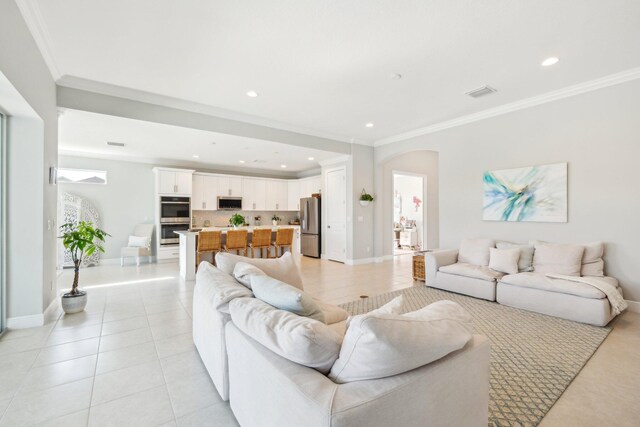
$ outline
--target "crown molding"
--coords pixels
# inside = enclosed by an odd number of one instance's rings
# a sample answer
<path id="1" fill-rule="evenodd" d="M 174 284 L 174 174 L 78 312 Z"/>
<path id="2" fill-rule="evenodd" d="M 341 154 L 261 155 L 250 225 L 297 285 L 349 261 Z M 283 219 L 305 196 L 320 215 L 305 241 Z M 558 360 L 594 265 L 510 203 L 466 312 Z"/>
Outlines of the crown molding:
<path id="1" fill-rule="evenodd" d="M 499 106 L 450 120 L 438 123 L 378 140 L 374 144 L 375 147 L 402 141 L 412 138 L 437 132 L 451 128 L 460 126 L 524 109 L 570 97 L 634 80 L 640 78 L 640 67 L 621 72 L 567 87 L 554 91 Z"/>
<path id="2" fill-rule="evenodd" d="M 37 46 L 55 82 L 62 76 L 54 58 L 52 44 L 50 36 L 47 30 L 39 8 L 37 2 L 28 0 L 16 0 L 16 3 L 31 34 L 35 41 Z"/>

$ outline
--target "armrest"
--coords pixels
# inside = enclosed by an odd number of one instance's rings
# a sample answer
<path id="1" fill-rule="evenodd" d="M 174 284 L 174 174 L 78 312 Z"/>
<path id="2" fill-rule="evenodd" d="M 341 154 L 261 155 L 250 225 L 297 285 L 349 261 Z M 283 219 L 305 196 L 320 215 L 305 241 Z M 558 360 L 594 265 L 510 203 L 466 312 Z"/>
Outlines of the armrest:
<path id="1" fill-rule="evenodd" d="M 338 385 L 332 407 L 331 427 L 364 426 L 384 426 L 399 425 L 408 426 L 419 425 L 486 426 L 488 419 L 489 364 L 489 341 L 485 336 L 474 335 L 464 348 L 430 364 L 396 376 L 374 380 L 360 381 Z"/>
<path id="2" fill-rule="evenodd" d="M 440 267 L 456 263 L 458 259 L 458 250 L 438 250 L 440 251 L 429 252 L 425 253 L 425 266 L 426 284 L 427 286 L 435 284 L 436 277 L 436 273 Z"/>

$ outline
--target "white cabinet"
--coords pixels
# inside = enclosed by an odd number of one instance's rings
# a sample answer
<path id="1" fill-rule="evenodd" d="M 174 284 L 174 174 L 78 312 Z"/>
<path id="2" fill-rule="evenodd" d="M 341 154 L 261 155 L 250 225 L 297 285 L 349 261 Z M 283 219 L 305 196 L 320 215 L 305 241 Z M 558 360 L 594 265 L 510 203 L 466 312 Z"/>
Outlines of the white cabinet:
<path id="1" fill-rule="evenodd" d="M 406 230 L 400 232 L 400 246 L 405 247 L 409 247 L 413 248 L 417 246 L 417 233 L 413 230 Z"/>
<path id="2" fill-rule="evenodd" d="M 242 197 L 242 177 L 226 176 L 218 176 L 218 195 L 222 197 Z"/>
<path id="3" fill-rule="evenodd" d="M 181 195 L 190 196 L 192 193 L 192 179 L 193 171 L 187 170 L 177 170 L 157 168 L 153 170 L 156 172 L 157 188 L 157 193 L 160 195 Z"/>
<path id="4" fill-rule="evenodd" d="M 287 197 L 288 188 L 287 181 L 281 180 L 269 180 L 267 184 L 266 193 L 266 210 L 270 211 L 279 210 L 288 210 L 288 195 Z"/>
<path id="5" fill-rule="evenodd" d="M 289 211 L 299 211 L 300 207 L 300 180 L 289 180 L 287 184 L 288 186 L 288 205 L 287 207 Z"/>
<path id="6" fill-rule="evenodd" d="M 193 187 L 191 203 L 192 210 L 217 210 L 218 182 L 218 177 L 210 175 L 193 174 Z"/>
<path id="7" fill-rule="evenodd" d="M 321 176 L 316 176 L 318 177 L 307 178 L 299 180 L 300 186 L 300 198 L 312 197 L 312 194 L 321 193 Z"/>
<path id="8" fill-rule="evenodd" d="M 242 202 L 243 210 L 248 211 L 262 211 L 266 209 L 266 195 L 267 181 L 259 178 L 243 178 L 242 183 L 242 194 L 243 200 Z"/>

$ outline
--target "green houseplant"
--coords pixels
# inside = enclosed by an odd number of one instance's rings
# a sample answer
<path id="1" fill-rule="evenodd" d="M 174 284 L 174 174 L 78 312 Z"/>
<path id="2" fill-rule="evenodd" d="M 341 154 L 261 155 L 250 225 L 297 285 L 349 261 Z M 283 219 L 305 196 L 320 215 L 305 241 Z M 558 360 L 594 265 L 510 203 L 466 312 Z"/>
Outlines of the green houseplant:
<path id="1" fill-rule="evenodd" d="M 62 241 L 65 248 L 70 252 L 74 265 L 74 279 L 71 290 L 63 295 L 61 300 L 63 310 L 67 313 L 76 313 L 84 310 L 87 302 L 87 296 L 86 292 L 78 288 L 79 278 L 79 271 L 84 258 L 90 256 L 97 251 L 104 252 L 104 249 L 102 245 L 109 234 L 102 230 L 96 227 L 90 222 L 82 221 L 76 224 L 70 223 L 63 224 L 60 228 L 62 235 L 59 237 Z"/>
<path id="2" fill-rule="evenodd" d="M 245 217 L 238 213 L 234 213 L 229 220 L 229 223 L 235 228 L 236 228 L 245 224 Z"/>
<path id="3" fill-rule="evenodd" d="M 374 198 L 371 194 L 367 193 L 365 189 L 363 188 L 362 192 L 359 199 L 361 207 L 362 206 L 368 206 L 370 202 L 371 202 L 375 199 Z"/>

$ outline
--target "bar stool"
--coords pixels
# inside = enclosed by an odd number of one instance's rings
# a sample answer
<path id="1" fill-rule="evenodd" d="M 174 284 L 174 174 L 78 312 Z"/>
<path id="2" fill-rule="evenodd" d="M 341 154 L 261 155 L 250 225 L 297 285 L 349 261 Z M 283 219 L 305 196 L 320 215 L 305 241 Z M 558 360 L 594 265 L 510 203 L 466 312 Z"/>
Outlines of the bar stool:
<path id="1" fill-rule="evenodd" d="M 277 258 L 284 254 L 284 249 L 289 248 L 290 253 L 293 240 L 293 236 L 294 228 L 279 228 L 276 233 L 276 237 L 275 242 L 273 245 L 275 248 L 275 257 Z M 279 254 L 279 248 L 281 253 Z"/>
<path id="2" fill-rule="evenodd" d="M 226 243 L 224 246 L 224 250 L 227 252 L 235 250 L 239 256 L 241 251 L 243 251 L 243 255 L 247 257 L 247 248 L 248 230 L 228 230 L 226 237 Z"/>
<path id="3" fill-rule="evenodd" d="M 271 242 L 272 230 L 267 228 L 263 228 L 261 229 L 254 229 L 252 236 L 252 241 L 250 245 L 251 251 L 251 257 L 255 259 L 255 249 L 260 249 L 260 258 L 263 258 L 263 249 L 267 249 L 267 258 L 270 258 L 270 252 Z"/>
<path id="4" fill-rule="evenodd" d="M 201 261 L 201 255 L 207 253 L 211 253 L 213 258 L 212 262 L 215 266 L 215 253 L 222 251 L 221 244 L 221 231 L 201 231 L 198 235 L 198 239 L 196 261 L 196 271 Z"/>

